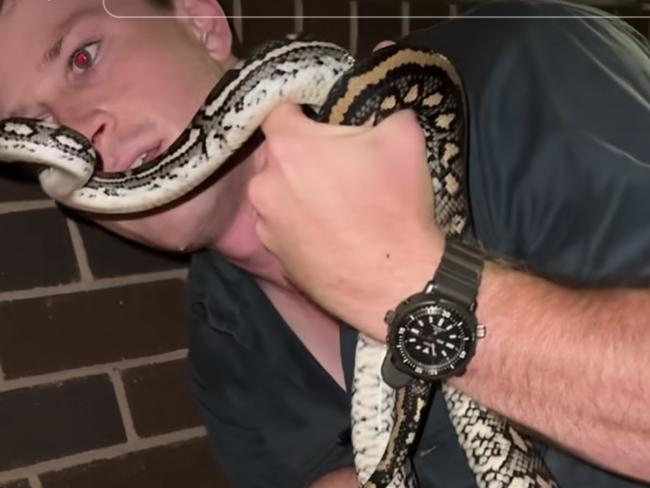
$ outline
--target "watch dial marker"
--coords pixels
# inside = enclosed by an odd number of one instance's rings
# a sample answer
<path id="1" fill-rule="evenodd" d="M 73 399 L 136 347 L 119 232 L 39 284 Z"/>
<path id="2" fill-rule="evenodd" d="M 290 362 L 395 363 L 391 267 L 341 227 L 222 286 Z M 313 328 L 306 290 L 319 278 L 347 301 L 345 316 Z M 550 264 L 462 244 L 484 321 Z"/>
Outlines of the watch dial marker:
<path id="1" fill-rule="evenodd" d="M 397 319 L 399 324 L 397 331 L 397 349 L 401 361 L 415 373 L 419 369 L 423 370 L 423 375 L 434 376 L 462 369 L 462 361 L 470 355 L 468 347 L 472 340 L 472 335 L 468 332 L 464 316 L 450 308 L 429 305 L 425 307 L 412 308 Z"/>

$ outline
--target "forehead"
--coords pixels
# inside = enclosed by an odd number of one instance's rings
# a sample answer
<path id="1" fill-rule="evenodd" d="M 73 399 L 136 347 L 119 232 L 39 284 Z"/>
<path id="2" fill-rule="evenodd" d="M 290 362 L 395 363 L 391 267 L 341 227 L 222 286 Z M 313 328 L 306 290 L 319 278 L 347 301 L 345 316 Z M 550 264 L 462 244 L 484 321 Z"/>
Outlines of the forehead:
<path id="1" fill-rule="evenodd" d="M 103 11 L 103 7 L 102 0 L 0 0 L 0 10 L 1 14 L 0 21 L 4 27 L 10 26 L 14 24 L 21 24 L 26 30 L 31 27 L 36 26 L 52 26 L 70 16 L 74 15 L 80 11 Z"/>
<path id="2" fill-rule="evenodd" d="M 108 16 L 104 13 L 101 0 L 0 0 L 4 4 L 0 16 L 0 72 L 11 74 L 0 78 L 0 107 L 6 102 L 13 99 L 36 77 L 40 75 L 39 67 L 44 55 L 78 19 L 88 16 Z"/>
<path id="3" fill-rule="evenodd" d="M 0 58 L 8 51 L 4 46 L 20 46 L 24 59 L 28 57 L 28 52 L 34 45 L 44 49 L 46 42 L 53 43 L 52 37 L 61 35 L 79 20 L 88 18 L 116 29 L 121 26 L 127 26 L 129 22 L 115 20 L 114 12 L 129 16 L 134 16 L 151 14 L 152 6 L 149 0 L 0 0 L 0 8 L 4 7 L 0 12 Z"/>
<path id="4" fill-rule="evenodd" d="M 5 5 L 0 14 L 0 52 L 0 58 L 19 45 L 24 55 L 28 58 L 28 53 L 37 47 L 44 48 L 47 41 L 51 42 L 51 37 L 58 35 L 80 16 L 103 12 L 101 0 L 0 0 Z M 14 46 L 11 50 L 3 46 Z"/>

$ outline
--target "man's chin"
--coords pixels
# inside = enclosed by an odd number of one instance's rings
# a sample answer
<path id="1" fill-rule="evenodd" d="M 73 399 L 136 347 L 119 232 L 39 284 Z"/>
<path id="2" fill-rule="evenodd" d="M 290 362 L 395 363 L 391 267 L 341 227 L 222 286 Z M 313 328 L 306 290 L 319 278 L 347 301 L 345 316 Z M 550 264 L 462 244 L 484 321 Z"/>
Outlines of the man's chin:
<path id="1" fill-rule="evenodd" d="M 147 225 L 142 222 L 124 221 L 112 221 L 108 220 L 104 221 L 98 220 L 96 223 L 113 233 L 142 245 L 165 252 L 186 253 L 195 251 L 203 247 L 194 235 L 187 235 L 172 226 L 168 227 L 157 225 Z"/>

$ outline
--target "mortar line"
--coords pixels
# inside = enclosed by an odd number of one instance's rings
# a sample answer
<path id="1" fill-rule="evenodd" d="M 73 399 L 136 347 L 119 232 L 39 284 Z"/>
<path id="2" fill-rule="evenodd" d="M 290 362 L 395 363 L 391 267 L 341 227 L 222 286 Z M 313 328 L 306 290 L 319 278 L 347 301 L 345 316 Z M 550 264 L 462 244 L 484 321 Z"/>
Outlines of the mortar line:
<path id="1" fill-rule="evenodd" d="M 241 0 L 233 0 L 233 22 L 236 34 L 239 40 L 240 44 L 244 44 L 243 18 L 242 15 L 242 5 Z"/>
<path id="2" fill-rule="evenodd" d="M 85 377 L 102 374 L 109 374 L 113 370 L 123 371 L 130 368 L 160 364 L 186 358 L 188 349 L 180 349 L 175 351 L 143 357 L 105 363 L 99 365 L 85 366 L 78 368 L 20 378 L 8 380 L 6 378 L 0 385 L 0 393 L 3 393 L 14 390 L 39 386 Z"/>
<path id="3" fill-rule="evenodd" d="M 349 21 L 350 21 L 349 29 L 350 41 L 349 49 L 353 56 L 357 56 L 358 38 L 358 4 L 357 0 L 351 0 L 349 13 L 350 17 Z"/>
<path id="4" fill-rule="evenodd" d="M 401 36 L 406 36 L 410 31 L 410 4 L 408 0 L 403 0 L 401 3 L 401 17 L 402 15 L 401 22 Z"/>
<path id="5" fill-rule="evenodd" d="M 22 478 L 41 475 L 51 471 L 57 471 L 96 461 L 113 459 L 123 455 L 135 453 L 145 450 L 181 442 L 205 437 L 206 431 L 204 427 L 197 427 L 137 440 L 129 444 L 121 444 L 89 451 L 46 461 L 0 473 L 0 484 Z"/>
<path id="6" fill-rule="evenodd" d="M 158 272 L 137 274 L 116 277 L 96 279 L 89 283 L 76 282 L 60 285 L 38 287 L 25 290 L 19 290 L 0 292 L 0 302 L 7 301 L 49 297 L 59 295 L 100 290 L 147 283 L 177 279 L 185 280 L 187 277 L 187 270 L 183 268 L 179 268 L 171 270 Z"/>
<path id="7" fill-rule="evenodd" d="M 27 477 L 27 478 L 30 484 L 30 488 L 42 488 L 42 484 L 39 477 L 36 475 L 31 475 Z"/>
<path id="8" fill-rule="evenodd" d="M 29 201 L 12 202 L 4 203 L 0 203 L 0 215 L 4 215 L 14 213 L 28 211 L 55 208 L 57 204 L 52 200 L 31 200 Z"/>
<path id="9" fill-rule="evenodd" d="M 133 417 L 128 402 L 126 390 L 120 372 L 114 368 L 109 371 L 109 376 L 112 380 L 118 405 L 122 418 L 128 442 L 130 443 L 136 441 L 139 437 L 136 432 Z"/>
<path id="10" fill-rule="evenodd" d="M 89 264 L 88 257 L 80 231 L 77 223 L 69 218 L 66 218 L 66 222 L 68 227 L 69 232 L 74 253 L 79 267 L 80 275 L 80 283 L 86 285 L 92 282 L 94 278 Z"/>
<path id="11" fill-rule="evenodd" d="M 304 28 L 304 9 L 303 0 L 294 0 L 294 32 L 299 33 L 303 32 Z"/>

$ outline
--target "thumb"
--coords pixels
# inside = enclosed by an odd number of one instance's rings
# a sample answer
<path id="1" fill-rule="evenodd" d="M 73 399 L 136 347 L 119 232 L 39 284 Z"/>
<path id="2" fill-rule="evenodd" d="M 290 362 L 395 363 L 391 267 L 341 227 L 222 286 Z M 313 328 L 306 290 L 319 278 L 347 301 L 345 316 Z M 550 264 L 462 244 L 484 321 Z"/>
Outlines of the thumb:
<path id="1" fill-rule="evenodd" d="M 287 102 L 282 102 L 272 109 L 261 124 L 261 129 L 264 134 L 267 135 L 279 132 L 282 132 L 295 127 L 299 124 L 304 123 L 304 119 L 309 120 L 303 113 L 300 106 Z"/>

